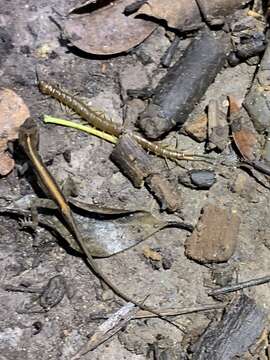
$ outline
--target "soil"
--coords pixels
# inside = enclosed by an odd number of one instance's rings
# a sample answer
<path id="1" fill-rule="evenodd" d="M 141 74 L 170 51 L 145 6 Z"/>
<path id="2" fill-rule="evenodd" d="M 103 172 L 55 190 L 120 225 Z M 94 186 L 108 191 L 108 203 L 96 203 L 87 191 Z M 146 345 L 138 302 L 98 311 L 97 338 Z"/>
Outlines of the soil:
<path id="1" fill-rule="evenodd" d="M 146 188 L 135 189 L 110 160 L 113 145 L 83 133 L 74 130 L 43 124 L 42 119 L 45 114 L 67 118 L 71 116 L 54 100 L 46 97 L 39 92 L 36 83 L 36 70 L 41 78 L 54 82 L 88 100 L 96 107 L 105 110 L 115 121 L 122 123 L 126 113 L 131 117 L 125 121 L 131 127 L 132 117 L 142 103 L 136 99 L 126 105 L 126 89 L 155 86 L 165 71 L 160 65 L 160 59 L 170 44 L 165 31 L 161 26 L 142 44 L 128 53 L 106 58 L 95 58 L 66 45 L 56 24 L 62 21 L 60 14 L 66 14 L 73 5 L 72 1 L 56 0 L 24 1 L 2 0 L 0 19 L 0 86 L 12 89 L 23 98 L 40 127 L 40 153 L 60 185 L 70 176 L 74 179 L 78 189 L 79 198 L 86 202 L 112 206 L 150 209 L 163 219 L 170 216 L 160 212 L 158 204 Z M 39 228 L 36 233 L 22 231 L 16 219 L 0 216 L 0 223 L 1 284 L 44 286 L 54 275 L 61 275 L 65 278 L 68 290 L 60 303 L 47 312 L 37 313 L 19 313 L 25 304 L 34 303 L 37 295 L 18 292 L 9 292 L 0 287 L 0 360 L 25 359 L 29 360 L 70 359 L 95 331 L 102 320 L 93 320 L 94 315 L 113 313 L 123 302 L 107 289 L 103 289 L 98 279 L 91 273 L 82 259 L 68 252 L 51 233 Z M 211 268 L 199 264 L 187 258 L 184 253 L 184 243 L 188 234 L 185 230 L 169 228 L 161 231 L 134 248 L 108 258 L 97 260 L 103 270 L 119 288 L 139 301 L 149 295 L 147 305 L 158 308 L 176 308 L 212 303 L 213 299 L 208 297 L 206 283 L 212 283 Z M 236 178 L 244 170 L 219 167 L 217 181 L 209 191 L 199 191 L 181 186 L 176 180 L 183 169 L 169 162 L 169 170 L 163 160 L 157 159 L 157 165 L 161 172 L 165 173 L 181 194 L 182 203 L 181 216 L 187 223 L 196 224 L 203 206 L 207 203 L 233 208 L 241 218 L 240 231 L 236 251 L 227 265 L 237 267 L 239 281 L 267 275 L 269 271 L 269 241 L 267 237 L 270 221 L 268 210 L 270 195 L 268 190 L 249 177 L 248 186 L 240 191 L 233 187 Z M 157 344 L 167 355 L 169 359 L 180 359 L 185 349 L 182 341 L 185 334 L 160 319 L 133 320 L 117 335 L 82 358 L 94 360 L 117 359 L 143 360 L 148 358 L 152 344 Z M 230 94 L 242 101 L 251 83 L 257 67 L 243 63 L 233 68 L 224 68 L 210 87 L 199 106 L 203 108 L 213 96 Z M 18 165 L 10 175 L 0 179 L 0 206 L 5 206 L 23 196 L 34 192 L 26 177 L 20 174 L 20 151 L 14 143 L 14 156 Z M 215 315 L 215 311 L 177 317 L 175 321 L 188 329 L 185 338 L 201 332 Z M 177 132 L 173 132 L 164 141 L 174 146 L 175 141 L 182 150 L 188 149 L 198 153 L 202 152 L 204 146 Z M 267 284 L 244 291 L 270 314 L 270 289 Z M 142 255 L 145 245 L 168 256 L 171 264 L 168 268 L 156 267 Z M 182 162 L 184 168 L 213 168 L 209 163 Z M 65 161 L 67 152 L 71 154 L 70 162 Z M 134 79 L 135 71 L 139 76 Z"/>

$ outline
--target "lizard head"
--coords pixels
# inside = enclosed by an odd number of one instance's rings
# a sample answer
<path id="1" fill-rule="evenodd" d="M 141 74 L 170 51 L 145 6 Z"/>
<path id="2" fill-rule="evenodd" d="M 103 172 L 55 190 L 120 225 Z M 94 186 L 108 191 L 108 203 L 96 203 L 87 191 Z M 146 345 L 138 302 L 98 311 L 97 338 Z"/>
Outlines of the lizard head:
<path id="1" fill-rule="evenodd" d="M 19 142 L 26 152 L 27 152 L 28 145 L 27 147 L 27 141 L 31 140 L 31 146 L 36 149 L 38 149 L 39 139 L 39 132 L 38 127 L 36 121 L 32 118 L 28 118 L 21 126 L 19 130 Z"/>

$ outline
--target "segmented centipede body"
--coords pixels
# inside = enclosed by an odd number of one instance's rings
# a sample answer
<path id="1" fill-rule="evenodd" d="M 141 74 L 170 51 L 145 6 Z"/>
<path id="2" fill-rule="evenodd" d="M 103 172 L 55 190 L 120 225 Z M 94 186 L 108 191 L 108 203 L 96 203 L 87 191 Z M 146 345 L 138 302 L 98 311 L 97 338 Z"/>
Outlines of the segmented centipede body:
<path id="1" fill-rule="evenodd" d="M 65 91 L 59 87 L 42 80 L 38 83 L 39 89 L 42 93 L 50 96 L 56 99 L 63 104 L 70 108 L 84 119 L 90 124 L 98 129 L 108 133 L 115 136 L 120 136 L 123 130 L 120 126 L 118 126 L 111 121 L 107 119 L 104 113 L 94 110 L 80 100 Z"/>
<path id="2" fill-rule="evenodd" d="M 131 133 L 131 135 L 144 149 L 149 151 L 160 157 L 167 158 L 173 160 L 181 160 L 186 159 L 193 156 L 189 155 L 186 155 L 182 152 L 166 149 L 163 147 L 152 142 L 151 142 L 135 133 Z"/>
<path id="3" fill-rule="evenodd" d="M 84 119 L 91 125 L 100 130 L 114 136 L 119 137 L 124 131 L 123 127 L 119 126 L 114 123 L 101 111 L 97 111 L 59 87 L 42 80 L 40 80 L 38 85 L 40 90 L 43 94 L 51 96 L 70 108 Z M 175 150 L 167 149 L 148 140 L 135 133 L 130 133 L 133 137 L 145 150 L 149 151 L 158 156 L 173 160 L 191 160 L 194 158 L 210 159 L 207 155 L 193 154 L 188 154 Z"/>

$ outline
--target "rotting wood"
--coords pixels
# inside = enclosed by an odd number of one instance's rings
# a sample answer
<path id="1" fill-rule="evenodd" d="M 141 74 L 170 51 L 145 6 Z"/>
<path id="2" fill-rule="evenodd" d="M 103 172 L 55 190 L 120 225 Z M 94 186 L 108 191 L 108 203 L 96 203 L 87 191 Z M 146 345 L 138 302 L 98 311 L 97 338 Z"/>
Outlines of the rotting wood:
<path id="1" fill-rule="evenodd" d="M 266 315 L 262 309 L 256 305 L 255 301 L 245 295 L 242 295 L 234 301 L 230 305 L 226 310 L 221 320 L 216 323 L 211 323 L 203 334 L 193 346 L 192 351 L 193 353 L 192 360 L 231 360 L 239 357 L 248 350 L 250 346 L 256 343 L 265 328 L 267 319 Z"/>

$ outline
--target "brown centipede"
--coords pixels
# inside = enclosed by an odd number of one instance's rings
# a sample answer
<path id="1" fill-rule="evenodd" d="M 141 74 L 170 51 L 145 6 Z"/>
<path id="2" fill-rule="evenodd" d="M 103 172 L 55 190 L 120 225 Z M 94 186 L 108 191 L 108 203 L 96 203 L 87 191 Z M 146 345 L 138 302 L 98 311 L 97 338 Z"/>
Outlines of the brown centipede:
<path id="1" fill-rule="evenodd" d="M 52 84 L 50 84 L 42 80 L 38 82 L 39 89 L 42 93 L 50 96 L 56 99 L 61 103 L 67 106 L 93 126 L 98 129 L 118 137 L 122 134 L 123 130 L 122 128 L 116 125 L 111 121 L 107 119 L 104 113 L 94 110 L 80 100 L 65 91 L 59 87 Z"/>
<path id="2" fill-rule="evenodd" d="M 124 128 L 113 123 L 102 111 L 98 111 L 93 109 L 82 101 L 78 99 L 59 87 L 49 83 L 41 79 L 38 83 L 39 90 L 44 94 L 48 95 L 56 99 L 61 103 L 67 106 L 84 119 L 92 126 L 111 135 L 118 137 L 124 132 Z M 190 160 L 194 157 L 205 159 L 212 159 L 209 156 L 201 154 L 186 154 L 176 150 L 166 149 L 163 147 L 154 143 L 135 133 L 130 133 L 135 139 L 145 150 L 149 151 L 158 156 L 174 160 Z"/>

